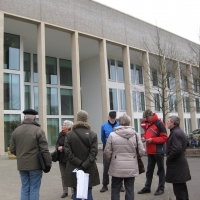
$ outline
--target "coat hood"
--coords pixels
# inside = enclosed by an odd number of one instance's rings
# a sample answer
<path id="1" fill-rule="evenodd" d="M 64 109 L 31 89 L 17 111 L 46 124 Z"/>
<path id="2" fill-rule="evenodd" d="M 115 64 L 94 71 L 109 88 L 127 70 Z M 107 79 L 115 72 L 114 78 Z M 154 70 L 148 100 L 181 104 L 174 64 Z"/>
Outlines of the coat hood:
<path id="1" fill-rule="evenodd" d="M 129 138 L 133 137 L 136 133 L 135 129 L 133 127 L 129 126 L 119 126 L 115 128 L 114 131 L 116 134 L 124 138 Z"/>
<path id="2" fill-rule="evenodd" d="M 91 129 L 90 125 L 86 122 L 80 121 L 76 121 L 73 125 L 72 129 L 81 128 L 86 128 L 90 130 L 91 130 Z"/>

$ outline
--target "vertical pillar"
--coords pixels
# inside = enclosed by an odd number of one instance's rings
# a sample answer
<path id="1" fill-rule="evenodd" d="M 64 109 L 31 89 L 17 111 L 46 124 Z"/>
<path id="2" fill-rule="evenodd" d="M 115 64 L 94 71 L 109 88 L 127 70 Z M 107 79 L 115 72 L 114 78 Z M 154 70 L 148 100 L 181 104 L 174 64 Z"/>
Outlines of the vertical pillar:
<path id="1" fill-rule="evenodd" d="M 126 102 L 126 110 L 127 114 L 131 117 L 131 125 L 134 126 L 134 117 L 132 101 L 132 95 L 131 82 L 130 65 L 130 53 L 129 46 L 124 46 L 122 50 L 123 58 L 124 73 L 125 85 Z"/>
<path id="2" fill-rule="evenodd" d="M 1 129 L 0 138 L 0 155 L 3 155 L 5 151 L 4 150 L 5 147 L 4 142 L 4 92 L 3 86 L 4 82 L 3 73 L 4 66 L 3 68 L 4 62 L 3 56 L 4 46 L 4 14 L 1 10 L 0 13 L 0 131 Z"/>
<path id="3" fill-rule="evenodd" d="M 178 116 L 180 119 L 180 127 L 183 131 L 185 129 L 184 122 L 184 114 L 182 97 L 181 82 L 180 68 L 179 63 L 178 61 L 174 61 L 175 76 L 176 88 L 176 96 L 177 102 Z"/>
<path id="4" fill-rule="evenodd" d="M 152 86 L 151 88 L 150 72 L 149 57 L 149 53 L 147 52 L 143 52 L 142 57 L 142 61 L 144 72 L 143 71 L 144 77 L 144 81 L 145 93 L 146 105 L 146 109 L 152 109 L 152 103 L 153 99 L 152 98 L 151 90 Z"/>
<path id="5" fill-rule="evenodd" d="M 46 103 L 46 70 L 45 51 L 45 24 L 44 22 L 40 22 L 42 23 L 38 24 L 37 31 L 37 52 L 38 70 L 38 105 L 39 121 L 40 125 L 41 123 L 41 128 L 45 131 L 46 137 L 47 135 L 47 122 Z"/>
<path id="6" fill-rule="evenodd" d="M 189 98 L 190 106 L 190 110 L 191 122 L 191 126 L 192 130 L 195 130 L 197 127 L 196 109 L 195 100 L 194 91 L 193 78 L 192 67 L 191 65 L 187 65 L 187 71 L 188 87 Z"/>
<path id="7" fill-rule="evenodd" d="M 99 45 L 100 61 L 100 67 L 101 85 L 101 89 L 102 107 L 102 119 L 103 121 L 107 121 L 108 117 L 109 107 L 109 97 L 108 80 L 108 73 L 107 60 L 107 56 L 106 41 L 107 40 L 103 39 L 99 41 Z"/>
<path id="8" fill-rule="evenodd" d="M 78 33 L 76 30 L 75 32 L 71 34 L 71 46 L 72 64 L 72 73 L 73 91 L 73 100 L 74 116 L 74 120 L 76 120 L 76 118 L 75 118 L 77 113 L 81 108 L 81 99 L 80 82 L 80 71 L 79 54 L 79 48 Z"/>

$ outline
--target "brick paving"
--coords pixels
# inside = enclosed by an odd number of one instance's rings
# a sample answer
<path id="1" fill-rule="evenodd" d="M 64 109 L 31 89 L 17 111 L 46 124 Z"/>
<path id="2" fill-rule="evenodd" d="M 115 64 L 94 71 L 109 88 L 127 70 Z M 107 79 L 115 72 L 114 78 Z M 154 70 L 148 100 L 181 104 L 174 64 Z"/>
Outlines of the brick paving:
<path id="1" fill-rule="evenodd" d="M 0 156 L 0 199 L 5 200 L 15 200 L 19 199 L 20 195 L 20 189 L 21 185 L 20 178 L 19 174 L 17 170 L 16 160 L 10 160 L 7 155 L 3 156 Z M 50 173 L 43 175 L 42 183 L 40 193 L 40 200 L 54 200 L 61 199 L 60 197 L 62 193 L 61 181 L 58 163 L 54 163 Z M 153 194 L 157 187 L 158 182 L 158 178 L 156 174 L 156 169 L 155 171 L 151 191 L 153 191 L 149 194 L 141 195 L 137 195 L 137 191 L 141 189 L 144 185 L 145 181 L 145 174 L 141 175 L 135 179 L 135 200 L 175 200 L 172 190 L 171 184 L 166 184 L 165 194 L 155 197 Z M 199 188 L 200 182 L 200 172 L 199 174 L 200 157 L 188 157 L 188 160 L 190 167 L 192 177 L 192 181 L 188 181 L 188 187 L 190 198 L 190 200 L 196 200 L 200 199 L 200 192 Z M 99 192 L 101 185 L 100 185 L 93 188 L 93 194 L 94 200 L 105 200 L 110 199 L 110 184 L 108 192 L 102 193 Z M 102 173 L 103 169 L 102 160 L 102 150 L 100 150 L 97 159 L 97 163 L 99 171 L 100 177 L 102 180 Z M 145 166 L 147 162 L 147 157 L 144 155 L 143 159 Z M 124 193 L 121 193 L 121 199 L 124 200 Z M 70 199 L 70 196 L 64 199 Z"/>

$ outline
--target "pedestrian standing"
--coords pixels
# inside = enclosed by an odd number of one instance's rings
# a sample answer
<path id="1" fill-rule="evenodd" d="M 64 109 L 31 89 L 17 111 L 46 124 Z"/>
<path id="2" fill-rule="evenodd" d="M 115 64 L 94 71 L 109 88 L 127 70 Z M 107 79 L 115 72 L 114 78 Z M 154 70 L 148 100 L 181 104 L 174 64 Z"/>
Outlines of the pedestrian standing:
<path id="1" fill-rule="evenodd" d="M 189 197 L 186 182 L 192 179 L 191 178 L 189 167 L 187 160 L 185 156 L 185 152 L 187 147 L 187 139 L 186 135 L 180 127 L 179 128 L 180 122 L 180 118 L 176 116 L 170 116 L 167 121 L 167 126 L 170 130 L 170 135 L 167 142 L 167 152 L 166 157 L 167 155 L 166 166 L 167 166 L 166 171 L 166 182 L 171 183 L 172 183 L 173 187 L 173 190 L 176 197 L 176 200 L 189 200 Z"/>

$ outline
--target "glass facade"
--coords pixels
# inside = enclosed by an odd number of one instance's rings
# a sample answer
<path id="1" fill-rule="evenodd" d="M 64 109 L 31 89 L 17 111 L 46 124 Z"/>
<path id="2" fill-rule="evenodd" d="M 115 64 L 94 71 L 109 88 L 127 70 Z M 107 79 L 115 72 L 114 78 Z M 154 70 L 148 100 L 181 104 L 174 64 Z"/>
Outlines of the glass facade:
<path id="1" fill-rule="evenodd" d="M 120 110 L 122 111 L 126 111 L 126 101 L 125 90 L 119 90 L 120 92 Z"/>
<path id="2" fill-rule="evenodd" d="M 47 124 L 48 140 L 48 145 L 53 146 L 55 146 L 56 142 L 58 138 L 59 133 L 59 129 L 60 131 L 61 129 L 59 125 L 59 119 L 57 118 L 48 118 L 47 120 Z"/>
<path id="3" fill-rule="evenodd" d="M 110 110 L 118 110 L 118 104 L 117 93 L 117 89 L 109 88 L 109 94 L 110 106 Z"/>
<path id="4" fill-rule="evenodd" d="M 124 73 L 123 66 L 123 62 L 117 61 L 118 65 L 118 81 L 120 82 L 124 82 Z"/>
<path id="5" fill-rule="evenodd" d="M 11 135 L 13 131 L 11 127 L 11 124 L 10 124 L 13 120 L 17 120 L 17 121 L 21 122 L 21 115 L 19 114 L 4 114 L 4 139 L 5 151 L 7 151 L 7 148 L 9 145 L 11 137 Z"/>
<path id="6" fill-rule="evenodd" d="M 137 65 L 136 66 L 136 84 L 143 84 L 143 78 L 142 67 Z"/>
<path id="7" fill-rule="evenodd" d="M 5 33 L 4 36 L 4 69 L 16 70 L 20 70 L 20 37 L 17 35 L 16 35 Z"/>
<path id="8" fill-rule="evenodd" d="M 70 60 L 60 59 L 59 59 L 60 75 L 60 85 L 65 86 L 72 86 L 72 69 L 71 62 Z"/>
<path id="9" fill-rule="evenodd" d="M 116 81 L 116 73 L 115 60 L 113 60 L 109 59 L 108 62 L 108 79 L 114 81 Z"/>
<path id="10" fill-rule="evenodd" d="M 33 56 L 33 69 L 34 77 L 33 75 L 34 81 L 34 83 L 37 83 L 38 81 L 38 75 L 37 62 L 37 56 L 35 53 Z"/>
<path id="11" fill-rule="evenodd" d="M 28 53 L 24 53 L 24 82 L 30 82 L 31 76 L 31 65 L 30 54 Z"/>
<path id="12" fill-rule="evenodd" d="M 60 89 L 61 99 L 61 114 L 64 115 L 73 115 L 73 91 L 69 89 Z"/>
<path id="13" fill-rule="evenodd" d="M 51 88 L 47 87 L 47 115 L 56 115 L 60 114 L 58 112 L 58 89 L 56 88 Z"/>
<path id="14" fill-rule="evenodd" d="M 24 109 L 28 109 L 31 108 L 31 93 L 30 86 L 29 85 L 25 85 L 24 88 Z"/>
<path id="15" fill-rule="evenodd" d="M 21 109 L 20 96 L 20 75 L 16 74 L 12 74 L 4 73 L 4 109 L 7 110 L 19 110 Z"/>
<path id="16" fill-rule="evenodd" d="M 57 67 L 57 59 L 52 57 L 46 57 L 46 83 L 49 84 L 57 85 L 58 84 Z"/>

